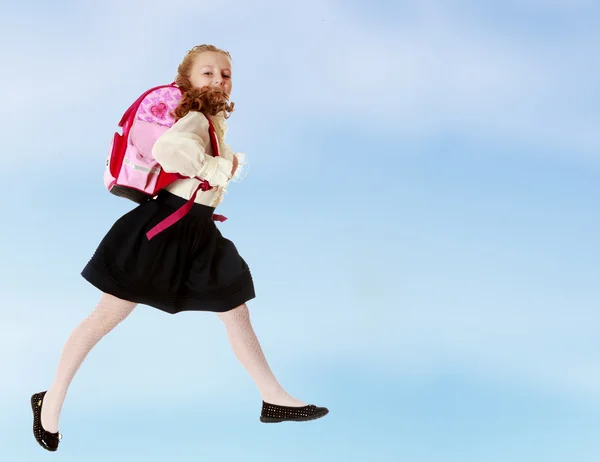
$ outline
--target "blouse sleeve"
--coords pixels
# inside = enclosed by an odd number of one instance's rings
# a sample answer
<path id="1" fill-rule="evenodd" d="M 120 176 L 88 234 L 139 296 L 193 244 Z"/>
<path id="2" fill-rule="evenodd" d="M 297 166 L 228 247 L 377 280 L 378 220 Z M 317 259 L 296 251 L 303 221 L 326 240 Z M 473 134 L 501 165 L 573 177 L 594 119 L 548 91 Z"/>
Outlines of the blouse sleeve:
<path id="1" fill-rule="evenodd" d="M 209 127 L 207 119 L 201 112 L 190 112 L 162 134 L 153 146 L 152 153 L 155 159 L 167 173 L 177 173 L 190 177 L 196 177 L 207 180 L 213 186 L 223 186 L 231 179 L 232 161 L 228 160 L 221 156 L 215 157 L 206 154 L 206 145 L 200 135 L 203 131 L 208 132 Z"/>

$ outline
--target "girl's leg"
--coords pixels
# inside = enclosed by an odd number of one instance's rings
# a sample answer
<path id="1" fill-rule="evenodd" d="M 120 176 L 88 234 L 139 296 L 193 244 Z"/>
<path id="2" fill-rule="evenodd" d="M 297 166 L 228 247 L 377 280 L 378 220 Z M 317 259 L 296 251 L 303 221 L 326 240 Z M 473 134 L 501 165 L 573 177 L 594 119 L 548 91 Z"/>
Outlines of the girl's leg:
<path id="1" fill-rule="evenodd" d="M 250 321 L 249 310 L 245 304 L 225 313 L 217 313 L 219 317 L 224 323 L 231 346 L 237 358 L 248 372 L 256 384 L 264 402 L 283 406 L 305 406 L 306 404 L 289 395 L 277 381 L 268 364 Z"/>
<path id="2" fill-rule="evenodd" d="M 129 315 L 137 304 L 120 299 L 108 294 L 103 294 L 98 304 L 88 317 L 76 327 L 69 337 L 63 349 L 53 384 L 45 395 L 41 413 L 41 422 L 44 429 L 51 433 L 58 432 L 58 423 L 64 400 L 69 386 L 75 374 L 89 352 L 98 342 L 102 338 Z"/>

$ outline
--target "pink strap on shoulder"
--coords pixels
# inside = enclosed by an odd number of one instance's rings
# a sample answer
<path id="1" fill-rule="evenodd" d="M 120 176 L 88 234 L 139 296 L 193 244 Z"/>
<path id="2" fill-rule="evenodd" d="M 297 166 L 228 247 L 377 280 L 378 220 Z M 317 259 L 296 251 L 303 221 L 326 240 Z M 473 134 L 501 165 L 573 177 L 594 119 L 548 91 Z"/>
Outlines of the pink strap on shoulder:
<path id="1" fill-rule="evenodd" d="M 213 149 L 213 153 L 216 158 L 220 155 L 220 150 L 214 126 L 212 122 L 209 117 L 206 117 L 208 121 L 209 125 L 209 133 L 211 140 L 211 145 Z"/>

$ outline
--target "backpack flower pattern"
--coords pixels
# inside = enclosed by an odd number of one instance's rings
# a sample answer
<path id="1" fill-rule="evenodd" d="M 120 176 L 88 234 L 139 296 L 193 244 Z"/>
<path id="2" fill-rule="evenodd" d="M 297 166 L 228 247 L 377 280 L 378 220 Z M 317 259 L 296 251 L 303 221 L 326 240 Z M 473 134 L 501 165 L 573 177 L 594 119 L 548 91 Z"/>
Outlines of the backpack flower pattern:
<path id="1" fill-rule="evenodd" d="M 178 88 L 166 87 L 154 91 L 145 98 L 141 103 L 136 114 L 136 118 L 147 122 L 154 123 L 168 127 L 174 125 L 174 119 L 171 113 L 176 108 L 178 103 L 181 98 L 181 93 Z"/>

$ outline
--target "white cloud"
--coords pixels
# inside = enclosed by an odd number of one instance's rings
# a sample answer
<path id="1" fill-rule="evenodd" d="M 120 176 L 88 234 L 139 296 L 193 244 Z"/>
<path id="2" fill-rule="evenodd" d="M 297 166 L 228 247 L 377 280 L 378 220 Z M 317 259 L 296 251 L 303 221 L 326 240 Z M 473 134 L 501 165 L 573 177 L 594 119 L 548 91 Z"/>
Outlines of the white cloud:
<path id="1" fill-rule="evenodd" d="M 214 4 L 224 15 L 224 23 L 214 23 L 201 16 L 181 16 L 180 2 L 170 2 L 170 8 L 153 8 L 157 3 L 112 2 L 99 6 L 85 18 L 102 17 L 95 27 L 87 20 L 73 25 L 87 32 L 76 44 L 56 32 L 62 24 L 42 21 L 44 11 L 31 25 L 30 35 L 15 43 L 5 57 L 0 86 L 1 98 L 14 112 L 2 121 L 9 146 L 29 162 L 55 162 L 62 147 L 88 162 L 109 137 L 124 105 L 142 89 L 170 77 L 185 47 L 207 40 L 232 50 L 237 68 L 237 99 L 242 103 L 235 122 L 247 136 L 266 124 L 290 123 L 295 117 L 312 117 L 325 124 L 343 124 L 408 136 L 426 136 L 448 128 L 466 136 L 511 137 L 541 149 L 572 147 L 572 153 L 597 158 L 599 113 L 584 99 L 597 88 L 598 66 L 585 57 L 595 45 L 585 33 L 561 43 L 497 36 L 492 23 L 480 24 L 431 2 L 402 28 L 369 25 L 340 5 L 316 1 L 280 6 L 267 2 L 238 5 L 232 10 L 234 2 Z M 299 299 L 283 312 L 265 305 L 263 312 L 274 311 L 269 317 L 258 315 L 261 339 L 274 346 L 281 337 L 276 327 L 291 323 L 301 332 L 310 328 L 312 341 L 300 347 L 290 341 L 271 350 L 269 358 L 301 362 L 307 357 L 377 362 L 388 370 L 429 373 L 441 362 L 463 363 L 475 374 L 501 377 L 600 398 L 598 358 L 578 344 L 554 343 L 556 339 L 593 339 L 597 316 L 586 318 L 592 307 L 571 308 L 570 318 L 558 302 L 543 313 L 532 314 L 526 303 L 508 308 L 484 299 L 465 301 L 465 306 L 434 306 L 419 300 L 397 300 L 376 290 L 356 297 L 362 303 L 348 308 L 339 292 L 319 302 L 332 308 L 314 313 Z M 219 324 L 199 317 L 197 328 L 178 319 L 163 325 L 163 317 L 143 314 L 144 326 L 130 322 L 93 353 L 99 371 L 106 370 L 107 387 L 119 396 L 120 376 L 142 387 L 146 380 L 148 397 L 168 380 L 214 392 L 228 381 L 194 382 L 199 373 L 179 366 L 199 360 L 209 371 L 225 360 L 233 375 L 242 373 L 228 349 L 223 332 L 210 330 Z M 0 370 L 13 372 L 0 386 L 21 391 L 50 377 L 64 340 L 79 318 L 69 313 L 88 314 L 90 297 L 69 295 L 69 306 L 64 306 L 64 295 L 58 287 L 55 293 L 14 297 L 0 306 L 21 308 L 1 315 L 0 346 L 14 353 L 0 357 Z M 32 18 L 15 13 L 4 16 L 8 34 L 15 34 Z M 170 338 L 168 345 L 151 339 L 153 333 Z M 277 97 L 263 105 L 264 96 L 275 88 Z M 306 312 L 306 318 L 289 320 L 289 313 Z M 158 20 L 166 20 L 170 27 L 158 29 Z M 107 36 L 108 27 L 117 26 L 117 32 Z M 132 347 L 129 333 L 140 340 Z M 78 380 L 94 381 L 93 373 Z M 24 118 L 35 107 L 33 120 Z M 115 354 L 124 361 L 113 364 Z"/>
<path id="2" fill-rule="evenodd" d="M 401 136 L 427 137 L 441 130 L 469 138 L 512 139 L 542 151 L 564 151 L 571 155 L 595 158 L 600 142 L 597 127 L 599 115 L 589 98 L 597 92 L 600 67 L 591 59 L 599 33 L 583 32 L 554 40 L 517 30 L 510 37 L 494 26 L 494 19 L 469 15 L 466 9 L 437 2 L 425 2 L 401 22 L 401 27 L 361 19 L 360 13 L 341 3 L 313 1 L 282 5 L 270 2 L 202 4 L 197 14 L 181 15 L 177 0 L 170 8 L 159 8 L 159 3 L 145 2 L 142 9 L 137 2 L 106 2 L 72 14 L 68 23 L 42 22 L 43 11 L 3 58 L 7 70 L 0 81 L 1 97 L 13 113 L 2 121 L 8 134 L 8 149 L 22 149 L 24 136 L 39 161 L 55 157 L 57 152 L 71 152 L 81 159 L 81 151 L 95 152 L 102 143 L 108 145 L 113 128 L 125 107 L 143 89 L 171 78 L 184 50 L 199 42 L 210 41 L 232 50 L 236 67 L 236 133 L 249 137 L 260 127 L 292 123 L 299 118 L 311 118 L 317 123 L 333 123 Z M 32 21 L 31 12 L 9 11 L 7 36 L 13 35 Z M 222 15 L 222 21 L 205 19 L 212 14 Z M 68 33 L 74 26 L 81 35 Z"/>

